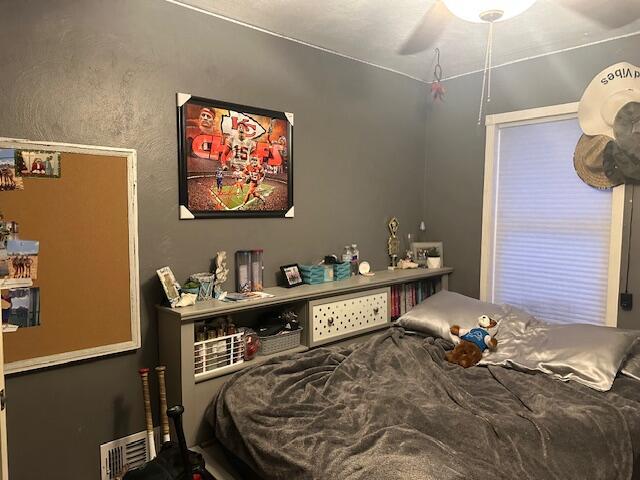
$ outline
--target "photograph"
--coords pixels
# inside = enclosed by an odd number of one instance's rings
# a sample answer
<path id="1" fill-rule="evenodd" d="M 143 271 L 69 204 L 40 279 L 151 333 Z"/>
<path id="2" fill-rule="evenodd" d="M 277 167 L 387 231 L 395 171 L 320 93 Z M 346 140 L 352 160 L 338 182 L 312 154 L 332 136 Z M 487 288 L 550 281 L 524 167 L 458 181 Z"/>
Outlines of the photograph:
<path id="1" fill-rule="evenodd" d="M 302 284 L 303 282 L 299 269 L 299 267 L 296 263 L 291 265 L 281 266 L 280 268 L 285 280 L 285 286 L 289 287 L 293 287 Z"/>
<path id="2" fill-rule="evenodd" d="M 0 278 L 4 278 L 9 276 L 9 260 L 8 256 L 7 251 L 6 249 L 0 249 Z"/>
<path id="3" fill-rule="evenodd" d="M 191 97 L 179 107 L 180 181 L 180 203 L 196 218 L 261 216 L 284 217 L 293 206 L 292 144 L 293 115 L 285 113 L 195 97 Z"/>
<path id="4" fill-rule="evenodd" d="M 13 288 L 15 289 L 2 290 L 2 323 L 24 328 L 34 327 L 40 325 L 40 295 L 39 288 Z"/>
<path id="5" fill-rule="evenodd" d="M 15 149 L 4 149 L 0 148 L 0 191 L 24 190 L 24 186 L 22 178 L 16 175 L 15 153 Z"/>
<path id="6" fill-rule="evenodd" d="M 18 229 L 18 223 L 14 221 L 9 221 L 4 219 L 0 212 L 0 249 L 7 249 L 7 241 L 12 237 L 17 235 Z"/>
<path id="7" fill-rule="evenodd" d="M 176 280 L 174 275 L 170 267 L 164 267 L 156 271 L 160 280 L 167 298 L 172 305 L 179 300 L 180 296 L 180 291 L 179 293 L 180 286 Z"/>
<path id="8" fill-rule="evenodd" d="M 60 178 L 60 152 L 43 151 L 17 150 L 15 153 L 16 174 L 21 177 L 48 178 Z"/>
<path id="9" fill-rule="evenodd" d="M 39 241 L 23 240 L 15 240 L 11 239 L 7 241 L 7 250 L 9 273 L 7 278 L 18 279 L 28 279 L 37 280 L 37 272 L 39 245 Z"/>

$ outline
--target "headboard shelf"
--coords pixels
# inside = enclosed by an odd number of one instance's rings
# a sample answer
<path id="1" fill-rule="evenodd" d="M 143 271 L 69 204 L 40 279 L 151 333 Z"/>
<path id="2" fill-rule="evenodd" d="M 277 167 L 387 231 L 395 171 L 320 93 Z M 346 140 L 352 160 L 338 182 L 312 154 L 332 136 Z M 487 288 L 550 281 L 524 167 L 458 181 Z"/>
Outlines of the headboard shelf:
<path id="1" fill-rule="evenodd" d="M 226 302 L 215 300 L 199 302 L 193 306 L 174 309 L 163 306 L 158 307 L 164 317 L 173 317 L 182 321 L 193 321 L 211 317 L 233 314 L 243 311 L 264 307 L 281 305 L 303 300 L 311 300 L 341 294 L 367 290 L 384 286 L 407 283 L 437 277 L 441 277 L 444 283 L 443 288 L 447 288 L 446 281 L 449 274 L 453 272 L 453 268 L 427 269 L 413 269 L 389 271 L 390 270 L 379 271 L 372 277 L 357 276 L 344 280 L 314 285 L 304 285 L 290 289 L 282 287 L 273 287 L 265 289 L 265 292 L 274 295 L 274 297 L 238 302 Z"/>
<path id="2" fill-rule="evenodd" d="M 289 289 L 277 287 L 265 289 L 275 297 L 234 303 L 214 300 L 198 303 L 194 306 L 176 309 L 158 306 L 160 363 L 166 366 L 167 397 L 170 404 L 180 403 L 185 406 L 184 427 L 188 445 L 192 446 L 211 439 L 212 433 L 203 418 L 207 406 L 232 373 L 261 364 L 276 356 L 302 352 L 317 346 L 346 341 L 352 341 L 356 338 L 390 326 L 393 319 L 401 313 L 397 306 L 399 302 L 398 291 L 402 291 L 406 309 L 410 308 L 409 298 L 413 305 L 438 290 L 448 290 L 448 275 L 454 272 L 452 268 L 381 271 L 370 277 L 359 276 L 344 280 L 317 285 L 305 285 Z M 259 355 L 252 360 L 239 361 L 235 343 L 217 343 L 217 339 L 194 341 L 195 333 L 202 324 L 230 315 L 237 326 L 256 327 L 265 316 L 286 308 L 296 313 L 301 326 L 300 344 L 270 355 Z"/>

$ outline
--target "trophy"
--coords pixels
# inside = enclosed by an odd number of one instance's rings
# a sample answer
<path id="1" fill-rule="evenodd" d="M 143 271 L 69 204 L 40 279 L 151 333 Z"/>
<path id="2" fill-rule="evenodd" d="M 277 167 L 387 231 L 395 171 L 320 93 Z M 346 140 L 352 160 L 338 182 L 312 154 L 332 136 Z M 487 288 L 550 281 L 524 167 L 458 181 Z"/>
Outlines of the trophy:
<path id="1" fill-rule="evenodd" d="M 390 232 L 390 236 L 388 240 L 388 254 L 390 258 L 390 264 L 388 268 L 390 270 L 395 270 L 397 267 L 398 257 L 400 246 L 400 242 L 397 236 L 398 229 L 399 227 L 399 223 L 396 217 L 394 217 L 389 221 L 388 227 Z"/>

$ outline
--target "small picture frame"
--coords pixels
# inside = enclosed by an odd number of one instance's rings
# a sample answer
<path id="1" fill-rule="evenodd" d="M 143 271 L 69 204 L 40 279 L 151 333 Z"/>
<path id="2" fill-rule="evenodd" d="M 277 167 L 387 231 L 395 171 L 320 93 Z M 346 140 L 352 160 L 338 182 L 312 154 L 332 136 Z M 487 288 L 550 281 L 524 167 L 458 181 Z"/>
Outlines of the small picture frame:
<path id="1" fill-rule="evenodd" d="M 421 267 L 427 267 L 427 251 L 432 248 L 437 248 L 440 254 L 440 263 L 444 266 L 443 246 L 443 242 L 412 242 L 411 245 L 411 249 L 413 253 L 414 262 L 418 263 Z"/>
<path id="2" fill-rule="evenodd" d="M 290 288 L 298 286 L 303 284 L 302 276 L 301 275 L 298 264 L 292 264 L 288 265 L 282 266 L 280 268 L 284 279 L 284 286 Z"/>

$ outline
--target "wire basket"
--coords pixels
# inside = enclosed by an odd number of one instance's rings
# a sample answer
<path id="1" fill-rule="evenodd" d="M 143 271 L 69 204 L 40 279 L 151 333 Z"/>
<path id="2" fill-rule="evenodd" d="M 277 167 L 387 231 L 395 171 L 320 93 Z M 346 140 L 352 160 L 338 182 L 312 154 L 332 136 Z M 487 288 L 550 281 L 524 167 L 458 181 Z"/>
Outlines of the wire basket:
<path id="1" fill-rule="evenodd" d="M 234 334 L 210 339 L 194 343 L 194 373 L 196 377 L 202 374 L 223 368 L 232 365 L 244 362 L 244 353 L 245 349 L 244 332 Z"/>
<path id="2" fill-rule="evenodd" d="M 300 345 L 302 328 L 286 333 L 282 333 L 270 336 L 260 337 L 260 355 L 268 355 L 288 350 L 296 347 Z"/>

